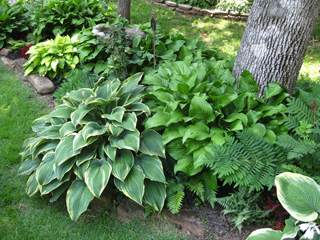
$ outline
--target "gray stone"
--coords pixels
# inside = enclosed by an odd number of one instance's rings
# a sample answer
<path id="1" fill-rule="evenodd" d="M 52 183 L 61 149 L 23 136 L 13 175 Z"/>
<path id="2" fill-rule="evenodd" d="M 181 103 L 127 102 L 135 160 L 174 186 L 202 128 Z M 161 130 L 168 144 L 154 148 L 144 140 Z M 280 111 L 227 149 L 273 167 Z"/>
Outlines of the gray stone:
<path id="1" fill-rule="evenodd" d="M 215 15 L 226 15 L 230 14 L 226 11 L 218 10 L 216 9 L 212 11 L 212 14 Z"/>
<path id="2" fill-rule="evenodd" d="M 17 70 L 20 71 L 22 71 L 24 67 L 24 64 L 27 60 L 24 58 L 21 58 L 14 60 L 15 65 Z"/>
<path id="3" fill-rule="evenodd" d="M 5 67 L 12 70 L 13 69 L 15 68 L 15 64 L 13 60 L 11 60 L 8 58 L 4 56 L 1 56 L 0 58 L 4 65 L 4 67 Z"/>
<path id="4" fill-rule="evenodd" d="M 151 3 L 154 5 L 163 7 L 167 7 L 168 6 L 164 3 L 155 2 Z"/>
<path id="5" fill-rule="evenodd" d="M 194 7 L 191 9 L 197 12 L 198 12 L 202 9 L 198 7 Z"/>
<path id="6" fill-rule="evenodd" d="M 28 75 L 28 79 L 32 84 L 38 93 L 43 94 L 45 94 L 53 92 L 55 89 L 55 87 L 51 80 L 46 77 L 39 76 L 38 74 L 30 74 L 32 75 Z"/>
<path id="7" fill-rule="evenodd" d="M 168 7 L 170 10 L 175 11 L 176 9 L 176 7 Z"/>
<path id="8" fill-rule="evenodd" d="M 176 7 L 177 5 L 177 3 L 170 1 L 165 1 L 165 4 L 170 7 Z"/>
<path id="9" fill-rule="evenodd" d="M 183 10 L 188 10 L 192 9 L 192 6 L 187 4 L 179 4 L 178 7 L 179 8 Z"/>
<path id="10" fill-rule="evenodd" d="M 0 56 L 8 56 L 8 55 L 11 51 L 11 49 L 2 48 L 0 51 Z"/>
<path id="11" fill-rule="evenodd" d="M 164 3 L 166 1 L 164 0 L 153 0 L 156 2 L 160 3 Z"/>
<path id="12" fill-rule="evenodd" d="M 248 17 L 246 16 L 240 16 L 240 20 L 243 21 L 247 21 Z"/>
<path id="13" fill-rule="evenodd" d="M 186 12 L 182 9 L 178 8 L 176 8 L 176 11 L 179 13 L 184 13 Z"/>

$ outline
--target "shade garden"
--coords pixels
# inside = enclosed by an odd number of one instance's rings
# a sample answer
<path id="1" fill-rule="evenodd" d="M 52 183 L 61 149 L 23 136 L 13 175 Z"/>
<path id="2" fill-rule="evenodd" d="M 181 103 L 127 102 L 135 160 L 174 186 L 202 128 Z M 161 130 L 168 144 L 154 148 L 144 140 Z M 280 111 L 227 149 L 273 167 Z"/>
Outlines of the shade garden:
<path id="1" fill-rule="evenodd" d="M 116 16 L 115 3 L 96 0 L 44 1 L 43 10 L 40 1 L 0 2 L 0 46 L 18 50 L 24 47 L 25 75 L 35 73 L 49 77 L 58 87 L 55 93 L 56 106 L 30 122 L 32 134 L 27 134 L 21 151 L 21 160 L 16 175 L 26 175 L 26 193 L 30 196 L 43 196 L 43 204 L 64 201 L 71 220 L 79 221 L 91 202 L 107 192 L 118 198 L 127 197 L 143 207 L 147 216 L 167 208 L 171 213 L 178 214 L 188 200 L 198 205 L 209 204 L 213 209 L 217 203 L 224 207 L 223 211 L 240 231 L 243 225 L 255 222 L 262 222 L 286 233 L 295 219 L 304 222 L 317 222 L 320 207 L 311 196 L 313 218 L 303 218 L 291 213 L 298 211 L 294 206 L 282 203 L 287 196 L 292 197 L 292 193 L 282 190 L 286 177 L 300 178 L 309 183 L 311 189 L 317 189 L 320 179 L 318 159 L 320 151 L 320 140 L 319 85 L 314 81 L 300 81 L 295 92 L 289 95 L 278 83 L 270 83 L 264 93 L 264 98 L 257 98 L 258 86 L 248 71 L 244 71 L 237 82 L 231 73 L 235 58 L 221 49 L 209 46 L 201 39 L 188 37 L 179 32 L 164 28 L 156 31 L 155 36 L 148 19 L 138 24 L 130 25 L 128 21 Z M 132 36 L 125 32 L 129 27 L 141 30 L 145 34 Z M 305 230 L 316 229 L 313 225 L 296 229 L 295 234 L 301 235 Z M 109 30 L 103 35 L 97 34 L 95 26 L 100 25 Z M 0 114 L 4 116 L 7 105 L 3 103 Z M 149 3 L 137 2 L 145 5 L 146 12 L 152 7 Z M 290 222 L 284 222 L 289 216 L 287 210 L 291 215 Z M 2 200 L 1 205 L 6 207 L 6 201 Z M 202 20 L 193 20 L 198 25 Z M 275 195 L 276 185 L 279 199 Z M 279 233 L 271 232 L 279 237 Z M 15 149 L 17 155 L 20 149 Z"/>

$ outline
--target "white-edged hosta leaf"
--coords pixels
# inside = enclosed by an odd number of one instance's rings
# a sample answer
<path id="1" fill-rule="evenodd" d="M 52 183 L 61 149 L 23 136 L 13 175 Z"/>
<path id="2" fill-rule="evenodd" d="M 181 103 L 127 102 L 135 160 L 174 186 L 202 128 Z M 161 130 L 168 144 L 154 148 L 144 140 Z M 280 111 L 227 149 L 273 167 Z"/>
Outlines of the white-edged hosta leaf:
<path id="1" fill-rule="evenodd" d="M 69 107 L 65 105 L 63 107 L 57 108 L 48 115 L 49 118 L 62 118 L 66 119 L 70 118 L 71 113 L 76 109 Z"/>
<path id="2" fill-rule="evenodd" d="M 84 138 L 82 132 L 82 130 L 78 132 L 75 137 L 73 141 L 73 150 L 74 152 L 78 152 L 80 150 L 84 147 L 88 145 L 87 141 Z"/>
<path id="3" fill-rule="evenodd" d="M 110 137 L 110 140 L 111 146 L 116 147 L 119 149 L 127 149 L 132 150 L 136 152 L 138 152 L 139 147 L 140 143 L 140 134 L 138 130 L 134 131 L 135 132 L 131 131 L 125 130 L 117 137 Z"/>
<path id="4" fill-rule="evenodd" d="M 117 149 L 116 147 L 113 147 L 108 144 L 107 144 L 105 145 L 104 146 L 104 151 L 105 153 L 108 157 L 109 158 L 113 161 L 115 161 L 116 157 Z"/>
<path id="5" fill-rule="evenodd" d="M 100 97 L 106 100 L 109 100 L 114 94 L 117 90 L 120 85 L 120 81 L 117 79 L 111 81 L 106 83 L 105 85 L 99 86 L 97 87 L 96 91 L 97 97 Z"/>
<path id="6" fill-rule="evenodd" d="M 135 113 L 125 113 L 124 116 L 123 121 L 120 123 L 114 123 L 114 126 L 120 127 L 124 129 L 126 129 L 130 131 L 135 131 L 136 129 L 137 122 L 137 118 Z"/>
<path id="7" fill-rule="evenodd" d="M 115 160 L 112 164 L 112 172 L 113 176 L 114 176 L 122 181 L 124 181 L 127 176 L 132 168 L 134 164 L 134 157 L 131 151 L 129 150 L 123 149 L 117 151 L 117 155 Z"/>
<path id="8" fill-rule="evenodd" d="M 137 73 L 132 76 L 128 78 L 122 82 L 120 87 L 119 90 L 119 94 L 125 93 L 129 92 L 133 90 L 137 87 L 139 82 L 141 79 L 143 75 L 143 73 Z"/>
<path id="9" fill-rule="evenodd" d="M 206 122 L 206 123 L 213 122 L 215 118 L 214 112 L 210 104 L 207 102 L 206 97 L 194 96 L 191 101 L 189 111 L 189 116 Z"/>
<path id="10" fill-rule="evenodd" d="M 76 165 L 79 166 L 85 162 L 95 157 L 95 152 L 94 147 L 90 146 L 87 147 L 82 149 L 80 153 L 80 154 L 77 155 Z"/>
<path id="11" fill-rule="evenodd" d="M 50 121 L 51 125 L 61 125 L 67 122 L 67 119 L 63 118 L 59 118 L 53 117 L 49 119 L 51 120 Z"/>
<path id="12" fill-rule="evenodd" d="M 125 108 L 129 111 L 137 112 L 137 114 L 141 113 L 145 113 L 150 116 L 151 112 L 149 108 L 146 104 L 138 102 L 139 103 L 134 103 Z"/>
<path id="13" fill-rule="evenodd" d="M 121 107 L 117 107 L 112 110 L 111 114 L 102 114 L 101 117 L 104 118 L 108 119 L 109 120 L 113 120 L 121 123 L 125 112 L 126 110 L 125 108 Z"/>
<path id="14" fill-rule="evenodd" d="M 123 128 L 118 126 L 118 124 L 112 123 L 107 125 L 109 130 L 111 133 L 113 137 L 118 137 L 124 130 Z"/>
<path id="15" fill-rule="evenodd" d="M 44 143 L 48 142 L 50 140 L 45 139 L 42 137 L 38 137 L 34 139 L 27 145 L 30 147 L 30 151 L 33 152 L 35 152 L 37 147 Z"/>
<path id="16" fill-rule="evenodd" d="M 67 192 L 66 202 L 67 204 L 67 208 L 71 219 L 75 221 L 76 221 L 81 214 L 85 211 L 86 211 L 89 204 L 92 200 L 94 198 L 93 194 L 92 194 L 84 181 L 80 180 L 74 180 Z"/>
<path id="17" fill-rule="evenodd" d="M 46 127 L 47 127 L 48 121 L 48 116 L 46 115 L 44 116 L 43 116 L 34 120 L 32 124 L 32 126 L 31 126 L 33 131 L 39 133 Z"/>
<path id="18" fill-rule="evenodd" d="M 285 172 L 275 177 L 275 182 L 277 190 L 277 196 L 281 204 L 288 212 L 291 216 L 300 221 L 307 222 L 311 222 L 316 220 L 320 211 L 320 187 L 312 178 L 296 173 Z"/>
<path id="19" fill-rule="evenodd" d="M 56 201 L 68 188 L 69 187 L 69 183 L 67 182 L 65 182 L 51 192 L 52 193 L 52 197 L 50 199 L 50 203 L 52 203 Z"/>
<path id="20" fill-rule="evenodd" d="M 154 155 L 159 156 L 165 158 L 165 150 L 163 144 L 162 137 L 160 134 L 153 130 L 145 130 L 141 135 L 140 147 L 139 149 L 142 153 L 150 155 Z"/>
<path id="21" fill-rule="evenodd" d="M 88 106 L 106 106 L 113 100 L 110 100 L 108 101 L 102 98 L 98 97 L 92 97 L 88 98 L 85 102 L 85 105 Z"/>
<path id="22" fill-rule="evenodd" d="M 163 168 L 161 161 L 156 156 L 152 156 L 144 154 L 143 154 L 136 157 L 135 163 L 141 167 L 146 178 L 150 179 L 150 180 L 159 182 L 166 183 L 166 180 L 164 175 Z"/>
<path id="23" fill-rule="evenodd" d="M 50 151 L 48 152 L 43 156 L 42 161 L 43 162 L 53 161 L 55 156 L 55 152 L 54 151 Z"/>
<path id="24" fill-rule="evenodd" d="M 61 137 L 59 131 L 61 128 L 61 126 L 53 125 L 48 127 L 47 127 L 38 135 L 46 139 L 61 139 Z"/>
<path id="25" fill-rule="evenodd" d="M 41 194 L 44 195 L 48 194 L 55 190 L 65 183 L 69 182 L 71 174 L 69 171 L 60 181 L 56 179 L 55 179 L 49 183 L 45 185 L 41 186 L 40 187 Z"/>
<path id="26" fill-rule="evenodd" d="M 39 184 L 41 185 L 45 185 L 52 181 L 56 176 L 55 177 L 54 164 L 54 160 L 52 159 L 51 161 L 43 162 L 40 164 L 35 173 L 36 174 L 36 178 Z"/>
<path id="27" fill-rule="evenodd" d="M 29 178 L 28 178 L 26 191 L 29 197 L 30 197 L 36 194 L 39 190 L 39 185 L 36 179 L 35 174 L 34 172 Z"/>
<path id="28" fill-rule="evenodd" d="M 31 158 L 27 158 L 21 165 L 18 171 L 19 174 L 26 175 L 30 175 L 32 172 L 33 171 L 39 166 L 40 162 L 41 161 L 37 158 L 33 159 Z"/>
<path id="29" fill-rule="evenodd" d="M 82 134 L 85 141 L 87 141 L 89 137 L 104 135 L 102 134 L 106 133 L 107 129 L 105 126 L 102 126 L 94 122 L 90 122 L 85 125 L 85 126 L 82 130 Z"/>
<path id="30" fill-rule="evenodd" d="M 151 206 L 157 211 L 161 211 L 164 205 L 164 204 L 166 197 L 166 191 L 165 184 L 163 183 L 155 182 L 148 180 L 146 180 L 145 183 L 145 193 L 143 199 L 143 200 Z"/>
<path id="31" fill-rule="evenodd" d="M 66 173 L 70 171 L 74 164 L 76 160 L 76 157 L 73 157 L 71 158 L 59 165 L 54 164 L 54 168 L 55 174 L 57 179 L 60 180 L 64 177 Z"/>
<path id="32" fill-rule="evenodd" d="M 114 178 L 114 182 L 116 187 L 128 197 L 130 198 L 140 205 L 142 205 L 142 200 L 144 193 L 145 189 L 144 184 L 144 177 L 145 179 L 142 169 L 138 166 L 134 165 L 126 179 L 122 182 L 122 181 L 116 178 Z"/>
<path id="33" fill-rule="evenodd" d="M 87 161 L 85 162 L 79 166 L 75 165 L 73 168 L 73 171 L 76 175 L 78 177 L 83 180 L 84 180 L 84 174 L 85 172 L 89 166 L 90 165 L 90 161 Z"/>
<path id="34" fill-rule="evenodd" d="M 80 125 L 80 121 L 92 110 L 92 108 L 91 106 L 87 106 L 84 104 L 80 104 L 78 108 L 71 114 L 71 118 L 72 124 L 76 127 L 79 123 Z"/>
<path id="35" fill-rule="evenodd" d="M 71 134 L 69 135 L 63 139 L 61 141 L 58 145 L 55 152 L 55 163 L 58 167 L 60 165 L 69 159 L 74 156 L 73 145 L 73 141 L 76 135 L 75 134 Z"/>
<path id="36" fill-rule="evenodd" d="M 281 240 L 283 235 L 282 231 L 272 230 L 274 229 L 268 228 L 263 228 L 256 230 L 251 233 L 246 240 Z"/>
<path id="37" fill-rule="evenodd" d="M 91 192 L 95 197 L 99 198 L 105 188 L 106 187 L 109 180 L 112 168 L 110 164 L 105 159 L 97 160 L 99 159 L 95 159 L 90 162 L 90 165 L 87 170 L 86 170 L 84 175 L 87 186 Z"/>
<path id="38" fill-rule="evenodd" d="M 58 140 L 54 140 L 49 142 L 44 143 L 37 147 L 35 152 L 33 154 L 33 158 L 39 157 L 38 156 L 39 154 L 44 153 L 51 151 L 55 151 L 56 148 L 60 141 Z"/>
<path id="39" fill-rule="evenodd" d="M 71 123 L 73 122 L 68 122 L 64 124 L 59 131 L 61 138 L 62 138 L 69 134 L 74 132 L 76 130 L 73 124 Z"/>
<path id="40" fill-rule="evenodd" d="M 95 93 L 90 89 L 86 88 L 82 88 L 82 89 L 75 90 L 70 92 L 69 94 L 69 98 L 76 101 L 81 103 L 81 102 L 85 100 L 91 96 L 95 96 Z"/>

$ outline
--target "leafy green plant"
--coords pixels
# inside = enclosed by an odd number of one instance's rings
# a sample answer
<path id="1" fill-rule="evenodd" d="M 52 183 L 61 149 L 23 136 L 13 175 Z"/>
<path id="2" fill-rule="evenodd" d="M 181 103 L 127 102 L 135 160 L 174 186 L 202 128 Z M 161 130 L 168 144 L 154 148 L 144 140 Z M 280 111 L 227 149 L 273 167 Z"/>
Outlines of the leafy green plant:
<path id="1" fill-rule="evenodd" d="M 28 24 L 28 19 L 25 17 L 24 12 L 22 1 L 19 1 L 11 5 L 8 1 L 1 1 L 0 4 L 0 30 L 1 28 L 0 37 L 0 49 L 8 43 L 8 41 L 13 40 L 13 38 L 17 37 L 17 33 L 22 34 L 28 30 L 29 29 Z"/>
<path id="2" fill-rule="evenodd" d="M 79 41 L 76 34 L 72 39 L 68 36 L 63 37 L 58 34 L 55 39 L 51 39 L 44 42 L 41 42 L 31 47 L 27 53 L 30 54 L 29 59 L 24 65 L 25 69 L 25 76 L 31 73 L 38 73 L 41 75 L 47 75 L 50 79 L 54 79 L 58 75 L 66 76 L 67 72 L 75 68 L 79 62 L 79 58 L 76 52 Z"/>
<path id="3" fill-rule="evenodd" d="M 226 11 L 230 11 L 244 13 L 249 13 L 251 9 L 252 3 L 253 5 L 253 0 L 219 0 L 217 6 L 216 4 L 216 8 Z"/>
<path id="4" fill-rule="evenodd" d="M 214 4 L 216 0 L 175 0 L 173 1 L 179 4 L 188 4 L 192 6 L 204 8 L 210 9 Z"/>
<path id="5" fill-rule="evenodd" d="M 80 89 L 81 88 L 94 88 L 94 84 L 98 81 L 99 77 L 99 76 L 93 73 L 92 73 L 85 69 L 75 69 L 75 70 L 68 72 L 66 79 L 62 82 L 58 89 L 55 91 L 54 95 L 56 98 L 56 103 L 60 104 L 63 102 L 62 99 L 66 94 L 71 92 L 71 91 Z"/>
<path id="6" fill-rule="evenodd" d="M 291 216 L 286 222 L 286 225 L 283 231 L 275 230 L 267 228 L 259 229 L 251 233 L 247 239 L 248 240 L 271 239 L 275 240 L 288 239 L 306 239 L 320 239 L 320 230 L 318 226 L 319 218 L 320 206 L 319 202 L 320 196 L 320 187 L 313 179 L 300 174 L 287 172 L 279 175 L 275 178 L 275 182 L 277 189 L 277 196 L 282 206 L 288 211 Z"/>
<path id="7" fill-rule="evenodd" d="M 151 206 L 159 212 L 162 208 L 166 197 L 165 186 L 166 181 L 163 173 L 162 164 L 158 156 L 164 157 L 164 150 L 161 135 L 151 130 L 140 132 L 137 128 L 138 116 L 150 113 L 149 108 L 142 103 L 141 96 L 144 87 L 138 84 L 143 74 L 139 73 L 121 82 L 117 79 L 100 84 L 93 89 L 83 88 L 72 92 L 63 98 L 63 104 L 59 105 L 48 115 L 35 120 L 32 127 L 37 136 L 27 140 L 22 155 L 23 162 L 18 172 L 30 176 L 27 183 L 27 195 L 32 196 L 39 192 L 41 195 L 52 194 L 51 202 L 57 200 L 67 189 L 66 203 L 71 219 L 76 220 L 87 208 L 92 199 L 101 195 L 111 178 L 114 182 L 115 187 L 140 205 L 144 203 Z"/>

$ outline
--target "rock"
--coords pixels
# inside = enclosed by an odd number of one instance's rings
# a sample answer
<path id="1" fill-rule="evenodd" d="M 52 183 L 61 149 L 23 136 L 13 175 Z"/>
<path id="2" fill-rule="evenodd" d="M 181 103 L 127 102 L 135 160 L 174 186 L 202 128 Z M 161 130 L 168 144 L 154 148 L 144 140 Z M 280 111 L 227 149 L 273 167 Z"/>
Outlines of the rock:
<path id="1" fill-rule="evenodd" d="M 20 71 L 22 71 L 24 67 L 24 64 L 27 60 L 24 58 L 21 58 L 14 60 L 15 65 L 17 70 Z"/>
<path id="2" fill-rule="evenodd" d="M 170 1 L 165 1 L 165 4 L 170 7 L 177 7 L 177 3 Z"/>
<path id="3" fill-rule="evenodd" d="M 154 5 L 163 7 L 167 7 L 168 6 L 164 3 L 155 2 L 151 3 Z"/>
<path id="4" fill-rule="evenodd" d="M 8 56 L 11 51 L 11 49 L 2 48 L 0 51 L 0 56 Z"/>
<path id="5" fill-rule="evenodd" d="M 126 222 L 130 222 L 132 220 L 136 219 L 140 219 L 144 218 L 144 209 L 136 203 L 129 199 L 125 199 L 117 208 L 117 214 L 118 218 Z"/>
<path id="6" fill-rule="evenodd" d="M 53 92 L 55 89 L 55 87 L 51 80 L 46 77 L 42 77 L 37 74 L 30 74 L 32 75 L 28 75 L 28 79 L 32 84 L 38 93 L 43 94 L 45 94 Z"/>
<path id="7" fill-rule="evenodd" d="M 208 9 L 201 9 L 200 12 L 206 15 L 210 15 L 210 17 L 213 13 L 213 11 Z"/>
<path id="8" fill-rule="evenodd" d="M 179 8 L 183 10 L 189 10 L 193 7 L 191 5 L 185 4 L 179 4 L 178 7 Z"/>
<path id="9" fill-rule="evenodd" d="M 176 7 L 166 7 L 173 11 L 177 10 L 176 9 Z"/>
<path id="10" fill-rule="evenodd" d="M 15 68 L 15 64 L 13 60 L 11 60 L 8 58 L 4 56 L 1 56 L 0 58 L 4 65 L 4 67 L 5 67 L 12 70 L 13 69 Z"/>
<path id="11" fill-rule="evenodd" d="M 212 11 L 212 14 L 215 15 L 226 15 L 230 14 L 226 11 L 218 10 L 216 9 Z"/>
<path id="12" fill-rule="evenodd" d="M 194 7 L 191 9 L 197 12 L 198 12 L 202 9 L 198 7 Z"/>
<path id="13" fill-rule="evenodd" d="M 176 11 L 180 13 L 184 13 L 186 12 L 182 9 L 178 8 L 176 8 Z"/>
<path id="14" fill-rule="evenodd" d="M 164 0 L 153 0 L 156 2 L 160 3 L 164 3 L 166 1 Z"/>

